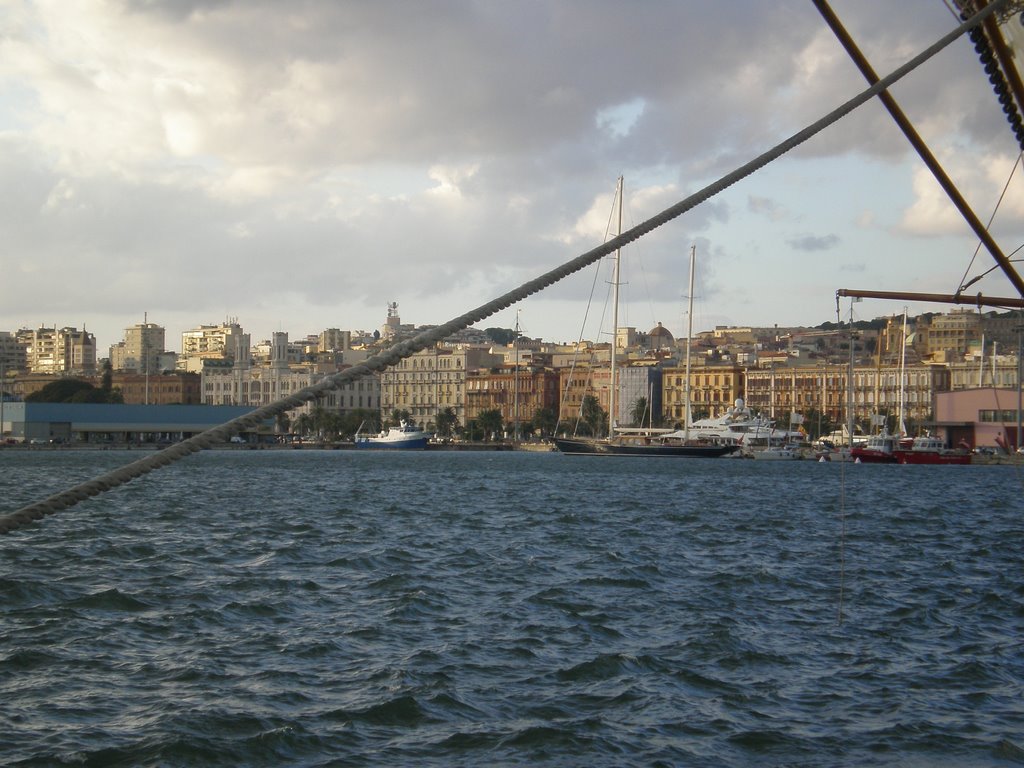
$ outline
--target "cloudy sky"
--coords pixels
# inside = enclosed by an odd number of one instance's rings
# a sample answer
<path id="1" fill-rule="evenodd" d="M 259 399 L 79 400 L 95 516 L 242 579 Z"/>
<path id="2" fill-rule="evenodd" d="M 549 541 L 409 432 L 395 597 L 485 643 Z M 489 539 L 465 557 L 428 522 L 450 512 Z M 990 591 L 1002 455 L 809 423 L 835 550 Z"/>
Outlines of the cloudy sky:
<path id="1" fill-rule="evenodd" d="M 373 0 L 0 0 L 0 330 L 69 324 L 95 332 L 101 354 L 143 316 L 166 327 L 169 348 L 179 348 L 182 329 L 236 318 L 256 341 L 282 329 L 295 338 L 330 327 L 373 330 L 381 325 L 392 300 L 406 324 L 441 323 L 599 244 L 607 234 L 616 177 L 625 177 L 625 226 L 637 224 L 770 147 L 863 89 L 863 81 L 808 0 L 536 0 Z M 835 290 L 857 288 L 953 293 L 963 279 L 993 266 L 971 235 L 880 105 L 872 102 L 788 156 L 623 251 L 622 323 L 647 329 L 661 321 L 675 333 L 685 333 L 688 253 L 696 245 L 695 331 L 717 325 L 812 325 L 835 319 Z M 983 220 L 988 220 L 1014 165 L 1017 148 L 970 44 L 963 38 L 896 87 L 894 94 Z M 879 72 L 886 74 L 956 25 L 944 0 L 833 0 L 832 5 Z M 524 333 L 556 341 L 599 336 L 609 277 L 607 267 L 579 274 L 480 325 L 512 327 L 518 313 Z M 1024 189 L 1015 175 L 992 228 L 1008 254 L 1024 239 Z M 1014 295 L 998 269 L 971 288 L 993 295 Z M 901 313 L 904 305 L 869 300 L 855 307 L 861 317 Z M 950 307 L 911 304 L 911 312 Z"/>

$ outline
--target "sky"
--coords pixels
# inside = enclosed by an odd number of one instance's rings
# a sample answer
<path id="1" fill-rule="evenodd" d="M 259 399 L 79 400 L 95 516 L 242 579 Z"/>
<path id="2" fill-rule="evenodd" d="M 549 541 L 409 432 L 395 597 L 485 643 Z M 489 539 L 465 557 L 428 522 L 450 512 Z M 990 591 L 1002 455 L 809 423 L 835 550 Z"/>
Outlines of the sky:
<path id="1" fill-rule="evenodd" d="M 624 177 L 624 227 L 634 226 L 746 162 L 860 92 L 866 85 L 809 0 L 535 0 L 374 0 L 0 0 L 0 329 L 76 326 L 95 333 L 100 356 L 143 318 L 166 327 L 168 348 L 179 349 L 182 330 L 235 320 L 257 341 L 283 330 L 296 339 L 329 328 L 372 331 L 384 324 L 388 302 L 397 302 L 402 323 L 439 325 L 600 244 L 613 229 L 615 179 Z M 877 100 L 764 169 L 623 250 L 619 323 L 646 330 L 661 322 L 678 336 L 687 333 L 689 252 L 697 254 L 692 323 L 695 332 L 719 325 L 793 326 L 835 321 L 837 288 L 949 293 L 994 265 L 971 233 Z M 897 85 L 891 91 L 982 220 L 989 220 L 1009 179 L 991 229 L 1007 255 L 1024 242 L 1024 187 L 1014 165 L 1019 150 L 969 40 L 962 38 Z M 833 0 L 832 7 L 880 74 L 888 73 L 956 26 L 945 0 Z M 610 331 L 607 260 L 477 324 L 510 328 L 551 341 L 599 338 Z M 867 300 L 852 307 L 858 319 L 952 307 Z M 989 295 L 1015 295 L 997 269 L 970 287 Z"/>

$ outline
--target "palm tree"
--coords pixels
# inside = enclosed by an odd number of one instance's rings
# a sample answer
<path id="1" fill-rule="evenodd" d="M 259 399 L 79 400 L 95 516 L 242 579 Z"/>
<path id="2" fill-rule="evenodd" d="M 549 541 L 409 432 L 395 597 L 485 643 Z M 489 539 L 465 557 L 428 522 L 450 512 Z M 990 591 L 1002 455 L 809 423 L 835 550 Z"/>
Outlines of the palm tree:
<path id="1" fill-rule="evenodd" d="M 484 439 L 487 440 L 502 429 L 503 421 L 501 411 L 496 409 L 482 411 L 479 415 L 477 421 L 479 427 L 484 433 Z"/>
<path id="2" fill-rule="evenodd" d="M 436 427 L 438 435 L 445 438 L 452 437 L 454 430 L 458 428 L 458 420 L 453 408 L 449 407 L 439 412 L 436 419 Z"/>
<path id="3" fill-rule="evenodd" d="M 537 409 L 533 418 L 533 423 L 541 432 L 545 436 L 553 434 L 557 427 L 558 418 L 556 410 L 551 407 Z"/>
<path id="4" fill-rule="evenodd" d="M 589 429 L 591 435 L 598 435 L 602 434 L 606 431 L 607 419 L 607 415 L 600 406 L 599 402 L 596 396 L 592 395 L 586 395 L 583 400 L 581 408 L 581 416 L 583 421 Z"/>
<path id="5" fill-rule="evenodd" d="M 648 418 L 648 412 L 649 404 L 646 397 L 640 397 L 635 402 L 631 412 L 631 418 L 634 426 L 642 427 Z"/>
<path id="6" fill-rule="evenodd" d="M 293 426 L 296 433 L 303 435 L 307 435 L 313 431 L 313 420 L 309 413 L 301 413 L 295 420 Z"/>

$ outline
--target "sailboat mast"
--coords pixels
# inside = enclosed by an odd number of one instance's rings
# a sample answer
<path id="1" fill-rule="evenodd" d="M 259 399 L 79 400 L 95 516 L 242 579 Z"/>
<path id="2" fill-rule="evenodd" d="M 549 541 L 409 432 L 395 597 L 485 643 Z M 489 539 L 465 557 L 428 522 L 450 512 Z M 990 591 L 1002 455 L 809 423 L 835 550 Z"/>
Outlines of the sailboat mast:
<path id="1" fill-rule="evenodd" d="M 513 443 L 518 444 L 520 436 L 519 411 L 519 344 L 520 326 L 519 321 L 520 309 L 516 310 L 516 322 L 513 341 L 514 353 L 514 391 L 513 414 Z"/>
<path id="2" fill-rule="evenodd" d="M 692 318 L 693 310 L 694 277 L 695 267 L 695 244 L 691 248 L 689 280 L 688 291 L 688 313 L 685 368 L 685 400 L 686 404 L 685 417 L 684 439 L 688 442 L 691 419 L 691 383 L 690 379 L 691 371 Z"/>
<path id="3" fill-rule="evenodd" d="M 903 326 L 900 362 L 899 411 L 899 428 L 901 436 L 906 436 L 905 414 L 904 410 L 905 406 L 905 383 L 904 385 L 907 333 L 907 310 L 905 307 L 903 318 Z"/>
<path id="4" fill-rule="evenodd" d="M 610 380 L 608 426 L 608 439 L 614 438 L 617 402 L 617 378 L 616 374 L 617 352 L 618 322 L 619 289 L 620 283 L 620 250 L 616 249 L 614 257 L 613 282 L 613 326 L 610 359 Z M 622 233 L 623 179 L 620 175 L 617 184 L 618 212 L 617 235 Z"/>

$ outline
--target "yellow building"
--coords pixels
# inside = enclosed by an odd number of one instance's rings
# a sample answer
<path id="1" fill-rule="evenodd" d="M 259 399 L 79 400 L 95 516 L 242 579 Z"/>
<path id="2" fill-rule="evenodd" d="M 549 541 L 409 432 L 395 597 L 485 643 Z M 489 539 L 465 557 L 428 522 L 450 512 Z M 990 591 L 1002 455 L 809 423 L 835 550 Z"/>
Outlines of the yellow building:
<path id="1" fill-rule="evenodd" d="M 383 419 L 388 419 L 394 411 L 407 411 L 417 424 L 428 426 L 434 423 L 439 411 L 449 408 L 453 410 L 460 425 L 466 424 L 465 395 L 467 372 L 501 366 L 504 358 L 500 355 L 490 354 L 489 349 L 459 345 L 454 347 L 439 346 L 420 351 L 381 372 L 381 411 Z"/>
<path id="2" fill-rule="evenodd" d="M 811 409 L 819 411 L 835 423 L 845 423 L 847 416 L 849 366 L 823 363 L 819 365 L 746 370 L 746 403 L 754 410 L 782 422 L 786 422 L 792 412 L 805 417 Z M 932 419 L 934 395 L 950 389 L 950 372 L 945 366 L 917 364 L 904 366 L 901 386 L 900 367 L 896 365 L 877 366 L 856 366 L 853 370 L 853 407 L 855 421 L 867 424 L 874 414 L 897 416 L 902 406 L 905 422 L 921 424 Z"/>
<path id="3" fill-rule="evenodd" d="M 719 416 L 732 406 L 736 399 L 743 396 L 743 369 L 735 364 L 691 365 L 690 378 L 691 411 L 694 418 L 705 416 Z M 664 420 L 667 424 L 683 423 L 685 419 L 686 397 L 686 366 L 665 367 L 662 372 L 662 412 Z"/>

